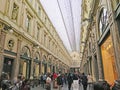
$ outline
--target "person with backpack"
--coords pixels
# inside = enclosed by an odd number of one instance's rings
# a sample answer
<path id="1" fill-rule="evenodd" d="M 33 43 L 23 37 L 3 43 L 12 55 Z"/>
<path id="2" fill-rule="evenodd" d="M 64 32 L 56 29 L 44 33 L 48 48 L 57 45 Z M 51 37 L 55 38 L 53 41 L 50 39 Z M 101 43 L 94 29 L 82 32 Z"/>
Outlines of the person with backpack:
<path id="1" fill-rule="evenodd" d="M 88 81 L 87 77 L 83 72 L 82 74 L 82 78 L 81 76 L 83 88 L 85 90 L 87 90 L 87 85 Z"/>
<path id="2" fill-rule="evenodd" d="M 45 77 L 43 73 L 42 74 L 40 78 L 41 85 L 44 89 L 45 86 L 45 81 L 46 83 L 45 78 Z"/>

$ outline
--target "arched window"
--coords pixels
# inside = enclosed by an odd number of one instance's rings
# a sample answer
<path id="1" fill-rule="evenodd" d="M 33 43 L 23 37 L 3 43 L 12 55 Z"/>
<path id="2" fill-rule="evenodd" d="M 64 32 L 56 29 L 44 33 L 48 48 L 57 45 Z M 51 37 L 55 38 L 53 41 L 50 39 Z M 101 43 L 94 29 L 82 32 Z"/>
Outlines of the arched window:
<path id="1" fill-rule="evenodd" d="M 106 8 L 102 8 L 101 13 L 100 11 L 99 24 L 99 35 L 101 36 L 105 30 L 106 27 L 108 23 L 108 16 L 107 9 Z"/>
<path id="2" fill-rule="evenodd" d="M 28 47 L 26 46 L 22 48 L 22 55 L 26 57 L 30 57 L 31 55 L 30 56 L 30 51 Z"/>
<path id="3" fill-rule="evenodd" d="M 35 52 L 34 62 L 39 63 L 40 63 L 40 56 L 38 52 L 36 54 Z"/>
<path id="4" fill-rule="evenodd" d="M 35 55 L 35 58 L 33 59 L 39 60 L 40 59 L 38 51 Z"/>

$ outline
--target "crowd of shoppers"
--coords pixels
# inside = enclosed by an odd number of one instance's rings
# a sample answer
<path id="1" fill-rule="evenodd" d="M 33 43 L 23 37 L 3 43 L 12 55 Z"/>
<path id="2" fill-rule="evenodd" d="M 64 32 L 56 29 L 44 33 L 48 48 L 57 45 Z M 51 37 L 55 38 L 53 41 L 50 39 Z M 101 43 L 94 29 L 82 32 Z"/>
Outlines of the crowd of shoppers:
<path id="1" fill-rule="evenodd" d="M 3 90 L 30 90 L 30 80 L 29 79 L 25 79 L 23 75 L 22 74 L 22 73 L 17 76 L 19 77 L 14 78 L 13 82 L 12 79 L 11 81 L 8 74 L 3 72 L 0 78 L 0 89 Z"/>
<path id="2" fill-rule="evenodd" d="M 77 86 L 81 87 L 82 85 L 83 89 L 83 90 L 87 90 L 88 87 L 89 89 L 90 90 L 120 90 L 120 80 L 116 80 L 114 84 L 111 86 L 106 82 L 108 81 L 102 81 L 94 82 L 92 75 L 88 74 L 87 76 L 85 73 L 81 73 L 83 74 L 77 72 L 73 73 L 55 73 L 55 71 L 52 75 L 51 73 L 43 74 L 39 75 L 38 79 L 37 80 L 39 81 L 38 85 L 36 85 L 34 86 L 39 86 L 39 85 L 47 90 L 51 90 L 51 83 L 52 85 L 53 83 L 52 87 L 53 86 L 52 88 L 58 88 L 58 90 L 62 90 L 62 87 L 67 84 L 68 88 L 68 90 L 78 90 L 80 89 L 76 89 L 79 87 L 76 88 L 76 86 L 74 88 L 74 85 L 77 85 Z M 33 81 L 34 80 L 26 79 L 25 78 L 22 74 L 22 73 L 18 75 L 19 76 L 12 81 L 9 79 L 9 75 L 5 73 L 3 73 L 0 78 L 0 90 L 30 90 L 30 87 L 34 85 L 35 84 Z M 77 81 L 77 84 L 76 83 Z"/>

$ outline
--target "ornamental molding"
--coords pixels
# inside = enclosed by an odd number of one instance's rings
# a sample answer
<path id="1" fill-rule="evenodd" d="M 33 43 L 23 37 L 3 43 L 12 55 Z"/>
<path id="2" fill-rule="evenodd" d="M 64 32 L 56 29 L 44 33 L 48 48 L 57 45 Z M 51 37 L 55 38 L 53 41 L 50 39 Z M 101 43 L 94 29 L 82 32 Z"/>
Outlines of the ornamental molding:
<path id="1" fill-rule="evenodd" d="M 13 48 L 15 44 L 15 43 L 14 39 L 9 39 L 7 45 L 8 49 L 11 51 Z"/>

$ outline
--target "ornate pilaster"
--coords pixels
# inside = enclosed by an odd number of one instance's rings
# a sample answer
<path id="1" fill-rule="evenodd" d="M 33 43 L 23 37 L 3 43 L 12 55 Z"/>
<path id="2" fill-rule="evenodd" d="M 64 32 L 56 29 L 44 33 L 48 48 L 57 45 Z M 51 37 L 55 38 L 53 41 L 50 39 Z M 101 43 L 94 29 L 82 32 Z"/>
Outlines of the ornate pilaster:
<path id="1" fill-rule="evenodd" d="M 103 68 L 102 63 L 102 57 L 100 51 L 100 47 L 101 46 L 97 45 L 97 60 L 98 64 L 97 62 L 98 67 L 99 77 L 99 81 L 102 80 L 104 80 Z"/>
<path id="2" fill-rule="evenodd" d="M 33 67 L 34 57 L 35 51 L 35 47 L 33 45 L 32 49 L 32 53 L 31 56 L 32 54 L 31 58 L 32 57 L 31 61 L 30 72 L 30 79 L 33 79 Z"/>
<path id="3" fill-rule="evenodd" d="M 4 47 L 5 41 L 6 33 L 1 30 L 3 29 L 0 29 L 0 76 L 3 68 L 3 67 L 4 55 L 3 57 L 4 51 Z"/>
<path id="4" fill-rule="evenodd" d="M 19 70 L 20 58 L 21 45 L 21 41 L 22 43 L 21 39 L 18 39 L 17 46 L 17 56 L 15 62 L 14 69 L 13 78 L 17 78 L 18 74 L 19 74 Z"/>

